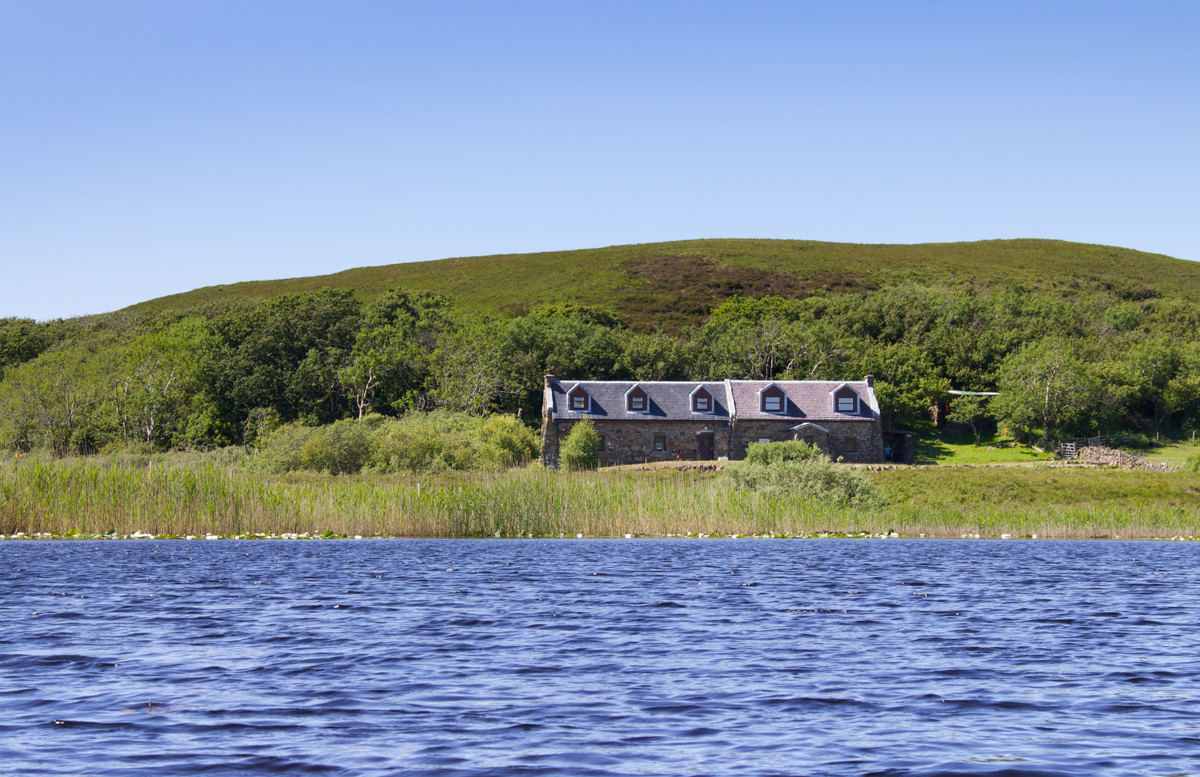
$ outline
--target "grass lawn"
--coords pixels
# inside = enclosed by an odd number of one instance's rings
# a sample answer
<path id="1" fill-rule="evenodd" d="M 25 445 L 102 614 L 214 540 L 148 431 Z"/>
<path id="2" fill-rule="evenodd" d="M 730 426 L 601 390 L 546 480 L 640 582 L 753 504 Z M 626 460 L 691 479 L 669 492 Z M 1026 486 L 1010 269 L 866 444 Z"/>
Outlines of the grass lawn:
<path id="1" fill-rule="evenodd" d="M 1137 446 L 1119 446 L 1125 450 L 1129 450 L 1144 456 L 1147 460 L 1157 463 L 1167 463 L 1172 466 L 1182 466 L 1188 458 L 1200 450 L 1200 436 L 1197 437 L 1197 444 L 1193 444 L 1191 439 L 1181 440 L 1161 440 L 1161 445 L 1149 447 Z"/>
<path id="2" fill-rule="evenodd" d="M 983 436 L 978 447 L 971 433 L 962 434 L 947 430 L 931 430 L 917 433 L 915 464 L 962 465 L 1033 463 L 1050 461 L 1053 457 L 1048 453 L 1039 453 L 1029 446 L 1024 445 L 1011 438 L 1003 438 L 993 435 Z"/>

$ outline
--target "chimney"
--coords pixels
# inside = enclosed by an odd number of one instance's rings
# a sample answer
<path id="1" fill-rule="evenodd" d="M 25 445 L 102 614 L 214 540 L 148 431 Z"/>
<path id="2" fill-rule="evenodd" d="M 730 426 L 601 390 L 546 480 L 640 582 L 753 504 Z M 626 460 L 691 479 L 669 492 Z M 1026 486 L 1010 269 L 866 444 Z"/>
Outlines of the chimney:
<path id="1" fill-rule="evenodd" d="M 554 380 L 554 375 L 549 373 L 544 375 L 544 388 L 550 388 L 552 383 Z"/>
<path id="2" fill-rule="evenodd" d="M 872 372 L 868 371 L 865 377 L 865 381 L 870 388 L 874 388 L 874 376 Z"/>

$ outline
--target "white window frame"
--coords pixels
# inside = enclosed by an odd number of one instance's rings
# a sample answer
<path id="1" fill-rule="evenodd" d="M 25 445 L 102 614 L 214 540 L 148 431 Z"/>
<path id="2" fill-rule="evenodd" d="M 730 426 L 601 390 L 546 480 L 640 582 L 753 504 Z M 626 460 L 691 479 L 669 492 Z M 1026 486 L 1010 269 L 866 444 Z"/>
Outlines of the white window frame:
<path id="1" fill-rule="evenodd" d="M 788 398 L 786 390 L 774 383 L 770 383 L 758 392 L 759 407 L 761 412 L 776 415 L 785 415 L 787 412 L 787 406 Z M 767 399 L 778 399 L 779 403 L 779 409 L 769 409 L 767 405 Z M 766 392 L 772 389 L 775 389 L 781 392 L 783 396 L 777 397 L 772 397 L 766 396 Z"/>
<path id="2" fill-rule="evenodd" d="M 580 384 L 576 384 L 569 389 L 566 393 L 566 400 L 568 407 L 568 411 L 574 413 L 591 413 L 592 398 L 588 390 Z M 571 396 L 578 391 L 582 391 L 585 397 L 584 408 L 576 408 L 574 404 L 576 397 Z"/>
<path id="3" fill-rule="evenodd" d="M 863 400 L 862 395 L 849 384 L 841 384 L 829 392 L 833 399 L 832 405 L 835 412 L 841 414 L 848 414 L 852 415 L 861 414 L 861 404 Z M 847 390 L 853 394 L 853 409 L 845 410 L 841 408 L 841 403 L 845 398 L 837 395 L 844 390 Z"/>
<path id="4" fill-rule="evenodd" d="M 623 397 L 625 411 L 640 414 L 647 414 L 651 411 L 649 409 L 650 401 L 649 392 L 643 387 L 639 383 L 635 383 L 626 391 Z M 630 396 L 635 390 L 639 390 L 645 394 L 644 401 L 644 406 L 640 409 L 632 407 L 632 400 L 634 397 Z"/>
<path id="5" fill-rule="evenodd" d="M 689 409 L 692 414 L 700 414 L 711 415 L 715 414 L 716 397 L 712 390 L 703 385 L 697 385 L 689 395 Z M 708 396 L 708 409 L 698 409 L 696 406 L 696 394 L 703 390 Z"/>

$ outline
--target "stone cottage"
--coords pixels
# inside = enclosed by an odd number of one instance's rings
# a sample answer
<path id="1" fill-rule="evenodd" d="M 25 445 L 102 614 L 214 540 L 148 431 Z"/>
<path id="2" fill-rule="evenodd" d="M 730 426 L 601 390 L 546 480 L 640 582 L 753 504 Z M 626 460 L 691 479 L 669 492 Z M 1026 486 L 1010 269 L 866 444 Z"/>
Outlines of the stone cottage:
<path id="1" fill-rule="evenodd" d="M 834 457 L 848 462 L 879 463 L 893 452 L 885 443 L 872 376 L 853 382 L 817 381 L 560 381 L 549 375 L 545 377 L 542 428 L 542 463 L 557 468 L 559 443 L 579 420 L 591 419 L 601 439 L 600 462 L 602 466 L 682 459 L 686 460 L 743 459 L 750 442 L 805 440 Z"/>

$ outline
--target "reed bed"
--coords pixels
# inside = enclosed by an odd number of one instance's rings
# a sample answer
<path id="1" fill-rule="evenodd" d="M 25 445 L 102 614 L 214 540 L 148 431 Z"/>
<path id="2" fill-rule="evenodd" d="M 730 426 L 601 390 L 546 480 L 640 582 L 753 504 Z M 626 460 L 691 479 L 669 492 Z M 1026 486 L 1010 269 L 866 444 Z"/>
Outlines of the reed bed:
<path id="1" fill-rule="evenodd" d="M 407 537 L 462 537 L 732 535 L 787 536 L 889 534 L 932 537 L 995 536 L 1062 538 L 1113 537 L 1191 537 L 1200 535 L 1200 500 L 1165 498 L 1137 503 L 1107 498 L 1096 502 L 1005 504 L 984 498 L 970 503 L 930 503 L 914 496 L 938 489 L 938 477 L 963 478 L 961 469 L 938 475 L 936 468 L 912 477 L 924 478 L 917 492 L 912 480 L 897 481 L 894 473 L 884 473 L 879 482 L 890 503 L 885 507 L 858 510 L 791 499 L 776 499 L 727 487 L 726 481 L 701 473 L 673 473 L 668 478 L 646 473 L 555 473 L 534 468 L 450 479 L 327 478 L 284 482 L 209 463 L 172 463 L 168 459 L 147 464 L 110 465 L 81 459 L 57 461 L 9 461 L 0 463 L 0 534 L 37 533 L 125 536 L 135 533 L 176 536 L 288 534 Z M 1179 493 L 1193 494 L 1189 483 L 1177 483 Z"/>

